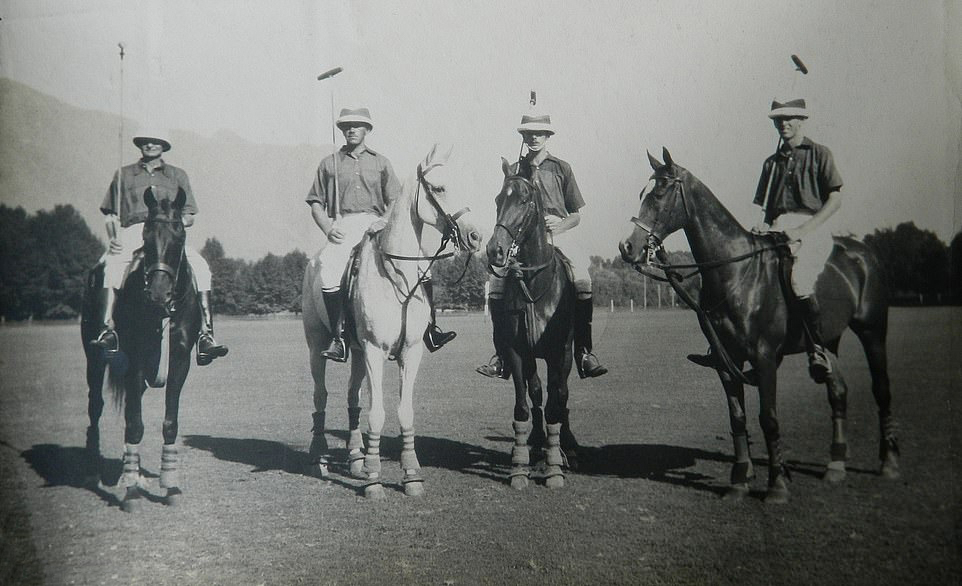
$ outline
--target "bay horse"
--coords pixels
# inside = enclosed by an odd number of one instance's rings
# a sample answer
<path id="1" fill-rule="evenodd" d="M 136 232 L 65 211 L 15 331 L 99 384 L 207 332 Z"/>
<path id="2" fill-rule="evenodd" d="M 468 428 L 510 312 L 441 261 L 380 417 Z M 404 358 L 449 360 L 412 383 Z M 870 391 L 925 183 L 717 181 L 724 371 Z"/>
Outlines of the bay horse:
<path id="1" fill-rule="evenodd" d="M 512 454 L 511 486 L 520 490 L 527 487 L 530 475 L 530 444 L 537 448 L 541 440 L 541 421 L 542 387 L 537 372 L 536 358 L 544 359 L 547 367 L 547 400 L 543 409 L 546 424 L 545 481 L 549 488 L 564 487 L 563 466 L 576 458 L 577 443 L 570 429 L 567 405 L 568 381 L 572 366 L 574 287 L 568 273 L 566 260 L 549 241 L 540 189 L 529 179 L 512 173 L 509 163 L 502 157 L 502 169 L 506 178 L 497 199 L 499 210 L 495 229 L 487 244 L 486 251 L 491 272 L 506 279 L 504 291 L 505 316 L 493 325 L 497 349 L 510 372 L 515 389 L 515 401 L 513 427 L 515 438 Z M 530 396 L 535 414 L 534 431 L 530 438 L 525 438 L 533 429 L 526 395 Z"/>
<path id="2" fill-rule="evenodd" d="M 642 201 L 632 234 L 619 244 L 623 260 L 638 267 L 647 263 L 666 237 L 680 229 L 685 232 L 702 281 L 698 310 L 702 329 L 711 344 L 729 408 L 735 455 L 728 498 L 740 498 L 748 493 L 748 483 L 754 477 L 749 450 L 744 405 L 744 383 L 757 385 L 760 399 L 760 420 L 769 456 L 769 475 L 766 502 L 785 502 L 788 497 L 788 471 L 783 461 L 776 407 L 777 369 L 784 356 L 805 351 L 801 317 L 792 308 L 790 288 L 781 272 L 786 243 L 774 234 L 757 234 L 744 229 L 701 180 L 674 162 L 667 149 L 663 149 L 664 164 L 648 155 L 654 174 L 640 197 Z M 883 477 L 898 478 L 898 449 L 887 368 L 886 343 L 888 311 L 887 295 L 878 261 L 865 245 L 850 237 L 836 237 L 834 250 L 817 282 L 815 295 L 822 309 L 821 324 L 826 347 L 830 350 L 833 369 L 826 382 L 834 430 L 825 479 L 836 483 L 845 477 L 847 389 L 836 358 L 841 334 L 849 327 L 862 343 L 871 374 L 873 394 L 878 408 L 880 424 L 879 458 Z M 752 367 L 749 373 L 740 372 L 745 361 Z M 671 265 L 660 265 L 670 271 Z"/>
<path id="3" fill-rule="evenodd" d="M 147 386 L 166 388 L 165 414 L 162 426 L 163 440 L 160 486 L 167 490 L 163 501 L 174 506 L 181 497 L 178 449 L 176 445 L 180 396 L 189 371 L 190 353 L 198 338 L 201 321 L 196 286 L 185 253 L 186 231 L 181 217 L 187 194 L 180 188 L 174 200 L 157 200 L 149 187 L 142 195 L 149 211 L 143 230 L 142 258 L 135 258 L 116 301 L 113 317 L 119 341 L 119 350 L 114 357 L 89 342 L 97 337 L 100 324 L 103 278 L 103 263 L 94 268 L 88 276 L 82 312 L 81 330 L 87 362 L 88 406 L 89 423 L 86 448 L 90 462 L 99 465 L 99 421 L 104 404 L 102 392 L 105 369 L 109 365 L 109 382 L 116 404 L 123 406 L 125 419 L 123 469 L 121 484 L 126 490 L 121 504 L 123 511 L 134 512 L 140 508 L 145 482 L 141 471 L 140 446 L 144 433 L 142 414 L 142 397 Z"/>
<path id="4" fill-rule="evenodd" d="M 424 493 L 423 480 L 415 449 L 413 395 L 414 385 L 424 349 L 422 335 L 430 321 L 430 308 L 422 286 L 431 263 L 442 256 L 441 251 L 449 241 L 459 249 L 474 252 L 480 249 L 481 238 L 458 194 L 450 186 L 447 157 L 438 154 L 438 144 L 418 166 L 415 179 L 406 181 L 398 199 L 389 206 L 383 222 L 378 222 L 357 247 L 353 285 L 347 288 L 351 316 L 346 327 L 354 348 L 348 392 L 349 432 L 348 448 L 352 474 L 365 480 L 364 495 L 372 500 L 385 497 L 381 479 L 380 440 L 385 420 L 382 381 L 385 358 L 396 359 L 400 372 L 400 397 L 397 409 L 402 439 L 401 464 L 405 494 L 415 496 Z M 328 393 L 325 384 L 326 360 L 320 354 L 330 343 L 331 329 L 320 288 L 319 265 L 315 262 L 307 267 L 304 282 L 304 329 L 308 344 L 314 385 L 315 414 L 325 412 Z M 369 428 L 365 454 L 359 426 L 359 389 L 366 378 L 370 393 Z M 316 416 L 311 455 L 324 474 L 329 461 L 322 417 L 320 430 Z M 421 240 L 425 224 L 442 233 L 441 246 L 433 255 L 423 255 Z"/>

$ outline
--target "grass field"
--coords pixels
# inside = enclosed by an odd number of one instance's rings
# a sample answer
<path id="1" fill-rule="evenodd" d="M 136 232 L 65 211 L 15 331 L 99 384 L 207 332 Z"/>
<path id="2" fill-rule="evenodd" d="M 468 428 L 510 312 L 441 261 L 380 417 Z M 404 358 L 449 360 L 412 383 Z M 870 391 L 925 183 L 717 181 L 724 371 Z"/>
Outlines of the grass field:
<path id="1" fill-rule="evenodd" d="M 768 506 L 761 501 L 767 472 L 754 391 L 747 393 L 757 477 L 751 497 L 737 504 L 718 499 L 728 480 L 732 451 L 724 396 L 714 373 L 686 362 L 685 353 L 706 349 L 693 313 L 676 311 L 595 314 L 596 350 L 611 372 L 598 380 L 571 379 L 571 426 L 585 450 L 584 467 L 558 492 L 537 484 L 520 493 L 507 486 L 513 398 L 510 384 L 477 376 L 472 369 L 491 355 L 490 326 L 480 314 L 442 316 L 443 324 L 460 332 L 457 341 L 423 361 L 415 396 L 417 446 L 428 494 L 410 499 L 401 492 L 395 392 L 390 393 L 383 448 L 388 497 L 382 502 L 367 502 L 342 467 L 324 481 L 303 472 L 311 425 L 311 382 L 299 320 L 219 320 L 218 337 L 232 348 L 229 356 L 209 367 L 192 369 L 182 401 L 179 441 L 185 454 L 183 506 L 170 509 L 153 498 L 136 517 L 119 510 L 117 486 L 84 487 L 78 471 L 86 423 L 86 393 L 78 324 L 0 327 L 0 512 L 2 516 L 0 583 L 105 584 L 957 584 L 962 581 L 959 452 L 960 308 L 892 309 L 889 348 L 895 412 L 900 422 L 903 479 L 888 482 L 877 475 L 877 419 L 865 362 L 854 336 L 846 334 L 840 355 L 849 385 L 849 475 L 839 486 L 819 479 L 829 451 L 831 423 L 824 389 L 808 381 L 802 357 L 789 357 L 780 371 L 779 415 L 793 479 L 788 505 Z M 163 392 L 151 389 L 145 398 L 144 465 L 158 496 Z M 332 368 L 328 427 L 332 445 L 343 448 L 347 425 L 344 367 Z M 123 418 L 109 407 L 101 423 L 106 477 L 119 475 Z M 387 389 L 395 389 L 396 369 L 389 366 Z"/>

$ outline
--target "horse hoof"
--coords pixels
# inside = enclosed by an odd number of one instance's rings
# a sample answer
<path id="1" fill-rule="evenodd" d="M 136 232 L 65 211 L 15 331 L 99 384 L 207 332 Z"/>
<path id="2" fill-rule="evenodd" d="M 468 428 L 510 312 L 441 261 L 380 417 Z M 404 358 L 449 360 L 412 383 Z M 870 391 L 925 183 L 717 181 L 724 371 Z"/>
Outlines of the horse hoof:
<path id="1" fill-rule="evenodd" d="M 546 486 L 551 489 L 558 489 L 563 488 L 565 484 L 565 480 L 563 475 L 557 475 L 548 477 L 545 482 Z"/>
<path id="2" fill-rule="evenodd" d="M 318 477 L 322 479 L 327 478 L 330 472 L 329 462 L 325 459 L 322 459 L 311 462 L 310 467 L 310 472 L 314 474 Z"/>
<path id="3" fill-rule="evenodd" d="M 749 485 L 746 483 L 732 485 L 728 488 L 723 496 L 723 500 L 734 501 L 741 501 L 749 495 L 750 491 Z"/>
<path id="4" fill-rule="evenodd" d="M 183 492 L 178 488 L 169 488 L 164 501 L 167 506 L 172 507 L 176 507 L 182 504 L 183 498 Z"/>
<path id="5" fill-rule="evenodd" d="M 841 461 L 833 461 L 828 464 L 825 472 L 822 479 L 834 484 L 841 482 L 846 478 L 846 473 L 845 462 Z"/>
<path id="6" fill-rule="evenodd" d="M 133 514 L 139 513 L 142 507 L 142 503 L 143 499 L 138 496 L 136 497 L 129 497 L 124 499 L 121 504 L 121 508 L 124 512 L 128 513 Z"/>
<path id="7" fill-rule="evenodd" d="M 789 494 L 787 488 L 781 487 L 770 487 L 767 492 L 764 501 L 767 504 L 772 504 L 776 505 L 789 503 Z"/>
<path id="8" fill-rule="evenodd" d="M 355 478 L 360 479 L 366 479 L 366 475 L 363 471 L 364 464 L 363 455 L 361 458 L 350 461 L 350 475 Z"/>
<path id="9" fill-rule="evenodd" d="M 420 480 L 415 481 L 409 481 L 404 484 L 404 489 L 405 495 L 415 497 L 424 495 L 424 483 Z"/>
<path id="10" fill-rule="evenodd" d="M 372 500 L 381 500 L 385 498 L 386 494 L 384 490 L 383 485 L 378 483 L 368 485 L 364 489 L 364 494 L 367 499 Z"/>
<path id="11" fill-rule="evenodd" d="M 529 477 L 522 475 L 512 476 L 510 482 L 511 487 L 517 490 L 523 490 L 528 487 L 529 481 Z"/>
<path id="12" fill-rule="evenodd" d="M 880 472 L 883 477 L 889 480 L 896 480 L 902 477 L 897 462 L 891 461 L 887 461 L 882 463 Z"/>

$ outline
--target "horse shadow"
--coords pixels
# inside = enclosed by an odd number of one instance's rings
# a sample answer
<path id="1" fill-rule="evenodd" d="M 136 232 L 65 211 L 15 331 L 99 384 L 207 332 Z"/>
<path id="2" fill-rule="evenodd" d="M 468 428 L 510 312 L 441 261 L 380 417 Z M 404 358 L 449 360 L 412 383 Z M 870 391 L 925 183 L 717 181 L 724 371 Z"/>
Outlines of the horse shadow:
<path id="1" fill-rule="evenodd" d="M 120 500 L 111 492 L 103 488 L 117 485 L 121 476 L 123 465 L 121 459 L 100 457 L 92 474 L 87 450 L 82 447 L 67 447 L 54 444 L 37 444 L 19 454 L 36 474 L 44 480 L 44 487 L 68 487 L 88 490 L 110 506 L 120 506 Z M 152 476 L 145 471 L 145 476 Z"/>
<path id="2" fill-rule="evenodd" d="M 189 435 L 184 437 L 184 445 L 207 452 L 217 459 L 250 466 L 252 473 L 276 471 L 313 477 L 317 476 L 308 453 L 294 449 L 280 442 L 254 438 L 231 438 L 202 435 Z M 418 459 L 422 466 L 450 470 L 504 483 L 508 483 L 508 471 L 510 467 L 510 454 L 444 438 L 417 435 L 416 442 Z M 355 492 L 363 492 L 363 481 L 351 475 L 347 461 L 348 452 L 346 447 L 332 447 L 329 452 L 331 458 L 330 473 L 323 479 Z M 382 436 L 380 448 L 382 465 L 399 464 L 403 440 L 398 436 Z M 327 430 L 327 436 L 338 441 L 330 443 L 345 445 L 350 435 L 347 430 Z"/>

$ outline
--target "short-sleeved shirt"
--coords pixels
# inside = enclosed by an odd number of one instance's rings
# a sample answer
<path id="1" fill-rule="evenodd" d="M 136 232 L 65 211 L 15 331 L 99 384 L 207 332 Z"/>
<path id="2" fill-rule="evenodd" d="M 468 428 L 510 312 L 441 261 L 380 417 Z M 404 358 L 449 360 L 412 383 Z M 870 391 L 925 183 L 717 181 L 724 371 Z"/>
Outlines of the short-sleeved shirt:
<path id="1" fill-rule="evenodd" d="M 339 206 L 341 213 L 372 213 L 383 215 L 388 205 L 398 198 L 401 193 L 401 186 L 387 158 L 365 146 L 359 153 L 351 153 L 346 145 L 337 152 L 322 160 L 317 170 L 313 184 L 306 199 L 307 204 L 319 203 L 326 210 L 331 204 L 331 195 L 335 191 L 334 176 L 334 157 L 337 156 L 337 174 L 340 199 Z"/>
<path id="2" fill-rule="evenodd" d="M 157 201 L 167 200 L 174 201 L 180 188 L 186 193 L 186 201 L 182 212 L 186 214 L 197 214 L 198 208 L 186 172 L 161 160 L 160 165 L 150 171 L 143 161 L 122 167 L 120 173 L 122 187 L 119 200 L 119 211 L 116 207 L 115 200 L 117 193 L 118 174 L 116 172 L 100 208 L 104 214 L 118 214 L 122 228 L 144 222 L 148 214 L 148 209 L 143 200 L 143 195 L 148 188 L 152 188 Z"/>
<path id="3" fill-rule="evenodd" d="M 585 204 L 571 168 L 570 164 L 548 153 L 539 166 L 532 165 L 527 158 L 512 165 L 511 171 L 542 185 L 545 196 L 544 210 L 547 214 L 565 217 L 580 210 Z"/>
<path id="4" fill-rule="evenodd" d="M 786 143 L 774 154 L 765 160 L 753 203 L 761 206 L 766 210 L 765 221 L 770 224 L 779 216 L 785 213 L 816 213 L 824 205 L 831 193 L 840 189 L 843 185 L 841 177 L 835 165 L 832 153 L 828 148 L 805 137 L 797 147 L 792 147 Z M 765 198 L 771 176 L 771 187 L 767 203 Z"/>

